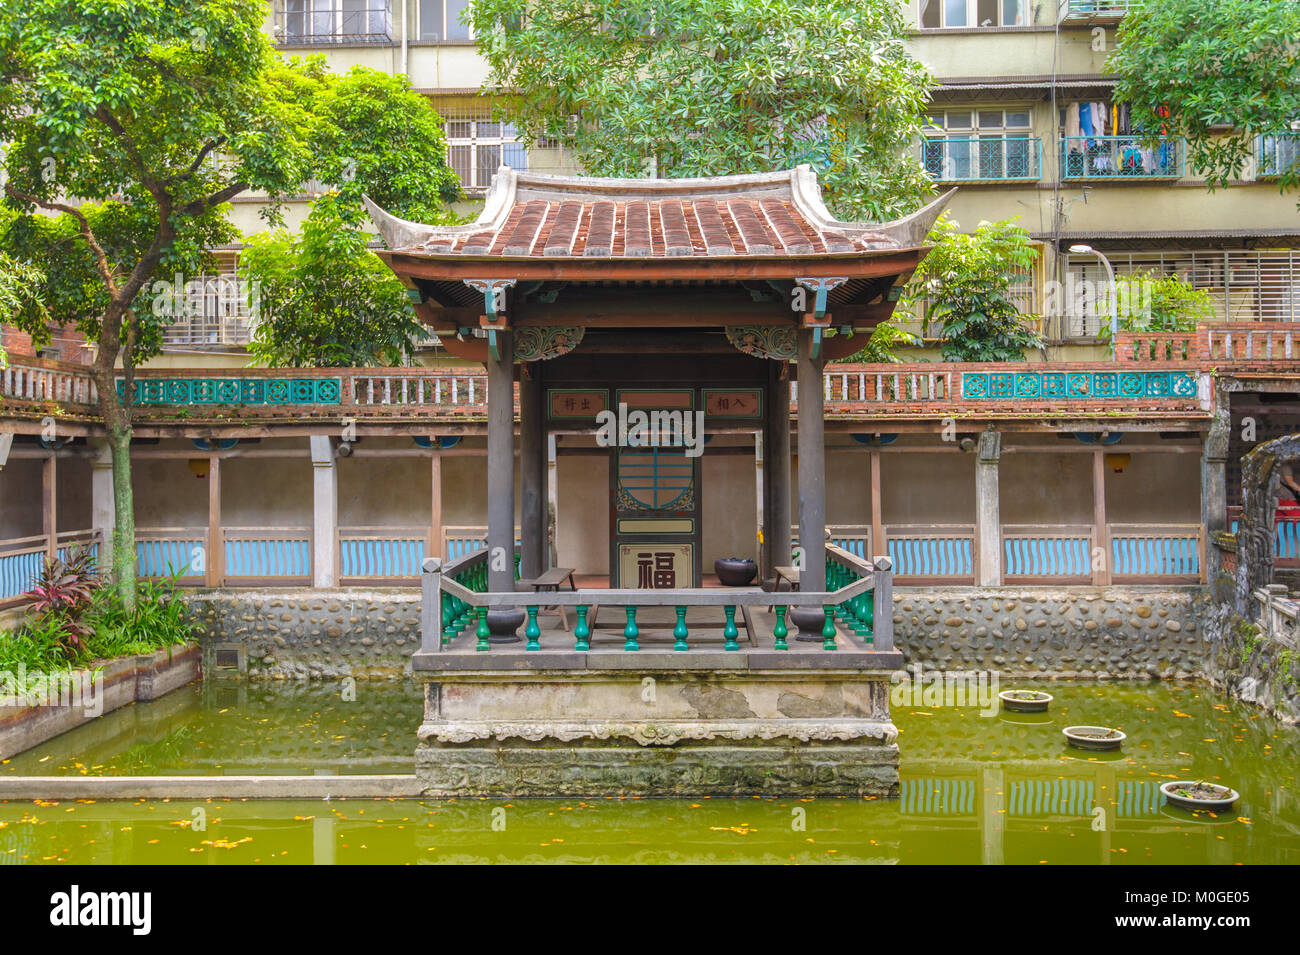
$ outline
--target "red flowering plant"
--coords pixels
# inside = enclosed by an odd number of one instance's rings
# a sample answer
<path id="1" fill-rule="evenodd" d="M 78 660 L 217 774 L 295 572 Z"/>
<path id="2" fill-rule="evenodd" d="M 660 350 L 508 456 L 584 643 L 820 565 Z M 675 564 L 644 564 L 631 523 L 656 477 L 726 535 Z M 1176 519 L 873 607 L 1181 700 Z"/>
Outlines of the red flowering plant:
<path id="1" fill-rule="evenodd" d="M 69 551 L 64 557 L 46 558 L 34 587 L 23 595 L 31 600 L 31 609 L 49 623 L 57 623 L 59 636 L 58 644 L 63 656 L 70 659 L 84 651 L 87 637 L 94 631 L 85 617 L 92 604 L 93 593 L 102 583 L 97 571 L 95 555 L 89 547 L 82 545 Z"/>

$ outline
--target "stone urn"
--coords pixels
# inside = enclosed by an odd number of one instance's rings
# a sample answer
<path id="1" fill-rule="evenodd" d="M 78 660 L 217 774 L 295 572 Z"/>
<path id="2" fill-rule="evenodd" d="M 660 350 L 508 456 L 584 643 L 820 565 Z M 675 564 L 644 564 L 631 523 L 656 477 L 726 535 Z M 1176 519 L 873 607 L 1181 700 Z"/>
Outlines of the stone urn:
<path id="1" fill-rule="evenodd" d="M 796 639 L 802 642 L 822 642 L 824 638 L 822 632 L 825 622 L 825 615 L 822 607 L 810 607 L 794 606 L 789 609 L 788 616 L 789 622 L 798 628 Z"/>
<path id="2" fill-rule="evenodd" d="M 729 557 L 716 560 L 714 566 L 715 572 L 723 586 L 737 587 L 749 585 L 757 576 L 758 568 L 755 561 L 747 558 Z"/>
<path id="3" fill-rule="evenodd" d="M 512 643 L 520 640 L 517 631 L 526 618 L 526 613 L 523 609 L 515 608 L 513 609 L 489 609 L 486 616 L 487 627 L 490 635 L 488 640 L 492 643 Z"/>

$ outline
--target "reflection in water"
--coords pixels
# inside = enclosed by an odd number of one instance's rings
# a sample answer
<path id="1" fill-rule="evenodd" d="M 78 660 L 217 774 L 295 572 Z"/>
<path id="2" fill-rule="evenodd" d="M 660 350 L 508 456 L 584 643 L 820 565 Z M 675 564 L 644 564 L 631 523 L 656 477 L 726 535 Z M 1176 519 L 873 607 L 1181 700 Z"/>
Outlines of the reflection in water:
<path id="1" fill-rule="evenodd" d="M 899 800 L 756 799 L 354 800 L 280 802 L 0 803 L 0 862 L 268 863 L 463 862 L 754 862 L 1203 864 L 1300 862 L 1300 809 L 1294 776 L 1300 760 L 1300 732 L 1200 688 L 1178 685 L 1056 684 L 1050 686 L 1057 699 L 1045 717 L 983 718 L 976 708 L 909 707 L 896 713 L 903 759 Z M 116 714 L 0 766 L 5 773 L 409 771 L 420 701 L 416 686 L 359 683 L 357 704 L 343 702 L 334 686 L 207 686 L 135 707 L 115 725 Z M 1243 796 L 1229 814 L 1193 814 L 1163 805 L 1158 785 L 1180 777 L 1232 784 Z M 1059 729 L 1076 723 L 1114 725 L 1128 734 L 1123 752 L 1088 755 L 1066 748 Z M 206 809 L 206 828 L 195 827 L 193 809 Z"/>

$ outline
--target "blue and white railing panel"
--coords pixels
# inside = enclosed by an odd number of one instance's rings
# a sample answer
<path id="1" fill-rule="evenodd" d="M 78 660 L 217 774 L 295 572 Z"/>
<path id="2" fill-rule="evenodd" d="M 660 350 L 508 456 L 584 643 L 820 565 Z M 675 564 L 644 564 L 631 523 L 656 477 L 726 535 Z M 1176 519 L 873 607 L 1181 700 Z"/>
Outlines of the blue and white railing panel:
<path id="1" fill-rule="evenodd" d="M 1202 528 L 1196 525 L 1173 525 L 1169 526 L 1110 524 L 1112 567 L 1112 581 L 1127 578 L 1174 578 L 1199 579 L 1201 572 Z"/>
<path id="2" fill-rule="evenodd" d="M 1026 526 L 1003 525 L 1003 578 L 1089 579 L 1092 572 L 1093 533 L 1091 527 L 1061 528 L 1037 528 Z"/>
<path id="3" fill-rule="evenodd" d="M 345 578 L 387 579 L 396 578 L 418 578 L 428 546 L 428 531 L 419 529 L 345 528 L 340 531 L 339 545 L 340 553 L 340 577 Z"/>
<path id="4" fill-rule="evenodd" d="M 289 579 L 310 580 L 312 573 L 312 539 L 310 530 L 293 528 L 261 529 L 226 528 L 224 532 L 224 579 L 228 581 L 240 579 Z"/>
<path id="5" fill-rule="evenodd" d="M 892 561 L 895 577 L 974 579 L 974 527 L 969 525 L 892 525 L 886 528 L 886 550 Z"/>

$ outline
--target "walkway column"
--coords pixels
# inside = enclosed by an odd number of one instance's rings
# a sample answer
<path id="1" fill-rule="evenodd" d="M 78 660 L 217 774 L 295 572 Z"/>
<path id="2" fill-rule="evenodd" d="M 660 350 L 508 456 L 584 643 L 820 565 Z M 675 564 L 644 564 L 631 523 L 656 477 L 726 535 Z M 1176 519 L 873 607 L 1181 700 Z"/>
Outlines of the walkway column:
<path id="1" fill-rule="evenodd" d="M 1093 471 L 1094 523 L 1096 539 L 1095 545 L 1100 551 L 1101 558 L 1098 568 L 1093 570 L 1093 584 L 1097 586 L 1108 586 L 1111 582 L 1111 562 L 1112 558 L 1105 498 L 1105 451 L 1099 448 L 1093 451 Z"/>
<path id="2" fill-rule="evenodd" d="M 998 431 L 986 430 L 979 437 L 976 465 L 976 546 L 977 550 L 976 585 L 986 587 L 996 587 L 1002 584 L 1002 563 L 1000 527 L 999 470 L 1001 435 Z"/>
<path id="3" fill-rule="evenodd" d="M 1226 480 L 1226 463 L 1229 455 L 1230 417 L 1227 407 L 1216 407 L 1214 420 L 1205 438 L 1201 460 L 1201 522 L 1206 531 L 1203 545 L 1205 580 L 1213 583 L 1222 571 L 1221 552 L 1211 542 L 1214 533 L 1227 530 L 1229 526 Z"/>
<path id="4" fill-rule="evenodd" d="M 209 509 L 206 571 L 207 576 L 206 583 L 207 587 L 221 587 L 224 577 L 224 546 L 222 529 L 221 502 L 221 471 L 222 459 L 216 455 L 210 455 L 208 477 Z"/>
<path id="5" fill-rule="evenodd" d="M 489 576 L 489 590 L 493 592 L 512 592 L 514 588 L 513 566 L 515 494 L 514 462 L 513 337 L 510 331 L 497 331 L 499 358 L 488 357 L 486 362 L 488 397 L 487 465 Z"/>
<path id="6" fill-rule="evenodd" d="M 313 470 L 313 585 L 318 588 L 336 587 L 338 583 L 337 553 L 338 516 L 337 469 L 329 436 L 322 435 L 309 437 Z"/>
<path id="7" fill-rule="evenodd" d="M 92 450 L 91 467 L 91 529 L 100 535 L 100 554 L 105 568 L 111 564 L 112 542 L 115 526 L 115 511 L 111 454 L 111 446 L 106 438 L 88 438 L 88 444 Z"/>
<path id="8" fill-rule="evenodd" d="M 870 518 L 871 522 L 870 547 L 867 556 L 884 556 L 889 554 L 883 520 L 883 493 L 881 459 L 881 449 L 873 446 L 869 451 L 870 501 Z"/>
<path id="9" fill-rule="evenodd" d="M 801 591 L 825 590 L 825 451 L 824 440 L 823 375 L 824 359 L 813 359 L 811 354 L 813 332 L 801 329 L 798 333 L 798 482 L 800 545 L 803 555 L 801 574 Z"/>
<path id="10" fill-rule="evenodd" d="M 435 447 L 431 457 L 431 518 L 428 547 L 426 551 L 426 557 L 446 558 L 443 549 L 442 456 L 439 449 Z"/>
<path id="11" fill-rule="evenodd" d="M 545 492 L 546 470 L 544 423 L 539 363 L 521 365 L 519 386 L 520 404 L 520 479 L 521 577 L 527 579 L 539 577 L 546 569 L 546 519 L 547 497 Z"/>
<path id="12" fill-rule="evenodd" d="M 791 470 L 790 380 L 781 377 L 781 372 L 789 367 L 785 362 L 770 361 L 769 366 L 769 400 L 767 418 L 768 443 L 765 450 L 769 476 L 767 492 L 769 502 L 769 516 L 764 529 L 770 564 L 768 572 L 777 566 L 788 566 L 792 563 L 791 548 Z"/>
<path id="13" fill-rule="evenodd" d="M 42 475 L 42 533 L 46 539 L 46 554 L 49 559 L 57 558 L 57 452 L 50 450 L 48 456 L 43 460 Z"/>

